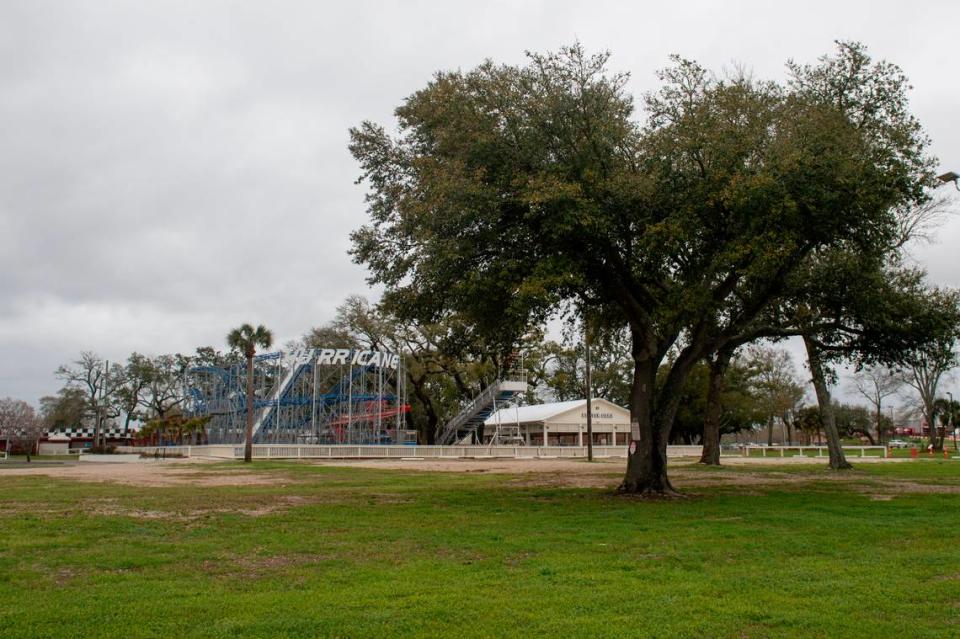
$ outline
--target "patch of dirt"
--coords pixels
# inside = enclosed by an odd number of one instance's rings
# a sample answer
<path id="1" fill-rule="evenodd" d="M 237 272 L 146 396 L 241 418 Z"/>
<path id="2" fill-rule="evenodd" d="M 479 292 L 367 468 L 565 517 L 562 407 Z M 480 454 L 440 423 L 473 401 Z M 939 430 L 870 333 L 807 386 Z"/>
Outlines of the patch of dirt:
<path id="1" fill-rule="evenodd" d="M 515 475 L 509 482 L 513 486 L 588 488 L 611 486 L 615 487 L 622 475 L 625 459 L 600 459 L 591 463 L 581 459 L 532 459 L 491 459 L 487 460 L 469 459 L 427 460 L 324 460 L 310 463 L 324 466 L 366 468 L 390 470 L 407 470 L 417 472 L 482 473 L 497 475 Z"/>
<path id="2" fill-rule="evenodd" d="M 944 485 L 920 483 L 904 480 L 893 481 L 889 480 L 873 480 L 872 484 L 855 488 L 862 492 L 877 493 L 877 499 L 883 494 L 888 499 L 892 499 L 894 495 L 903 494 L 960 494 L 960 486 L 952 485 Z"/>
<path id="3" fill-rule="evenodd" d="M 585 474 L 565 475 L 556 474 L 542 475 L 531 473 L 527 473 L 509 481 L 510 485 L 520 487 L 545 488 L 607 488 L 614 489 L 620 482 L 623 474 L 597 474 L 589 475 Z"/>
<path id="4" fill-rule="evenodd" d="M 909 492 L 914 493 L 960 494 L 960 486 L 952 485 L 942 485 L 913 482 L 883 482 L 886 486 L 894 488 L 896 492 L 903 493 Z"/>
<path id="5" fill-rule="evenodd" d="M 241 577 L 248 578 L 260 578 L 271 572 L 294 566 L 309 566 L 335 558 L 320 554 L 281 554 L 267 556 L 253 555 L 249 556 L 241 555 L 234 555 L 221 559 L 203 561 L 202 566 L 204 573 L 231 578 Z"/>
<path id="6" fill-rule="evenodd" d="M 524 562 L 534 557 L 534 553 L 527 551 L 521 551 L 507 556 L 503 560 L 503 565 L 511 567 L 518 567 Z"/>
<path id="7" fill-rule="evenodd" d="M 620 473 L 625 465 L 625 459 L 599 459 L 591 463 L 581 459 L 491 458 L 493 459 L 461 459 L 385 460 L 321 460 L 307 463 L 324 466 L 367 468 L 397 470 L 410 470 L 420 472 L 452 472 L 457 473 L 480 472 L 496 474 L 550 473 L 554 472 L 588 474 L 597 472 Z"/>
<path id="8" fill-rule="evenodd" d="M 120 516 L 140 519 L 191 522 L 213 515 L 222 514 L 238 514 L 250 517 L 259 517 L 285 511 L 294 506 L 313 502 L 301 496 L 293 495 L 291 496 L 275 496 L 270 498 L 270 502 L 258 504 L 254 506 L 247 505 L 234 507 L 219 506 L 207 508 L 200 508 L 177 510 L 150 510 L 134 508 L 125 508 L 115 499 L 104 499 L 90 500 L 82 507 L 87 514 L 106 516 Z"/>
<path id="9" fill-rule="evenodd" d="M 825 466 L 825 459 L 812 457 L 759 458 L 725 457 L 719 470 L 698 466 L 693 458 L 671 459 L 670 479 L 677 490 L 688 493 L 698 488 L 733 488 L 745 494 L 779 486 L 840 482 L 877 500 L 891 499 L 898 494 L 960 494 L 960 485 L 943 485 L 868 477 L 858 473 L 828 473 L 752 472 L 743 468 L 795 464 Z M 85 462 L 68 465 L 4 469 L 0 474 L 0 485 L 4 477 L 38 475 L 78 481 L 103 482 L 146 487 L 172 487 L 289 486 L 312 481 L 305 477 L 294 478 L 283 472 L 257 472 L 256 465 L 225 468 L 203 468 L 215 460 L 193 458 L 129 463 L 105 463 Z M 599 459 L 592 463 L 579 459 L 494 459 L 405 460 L 329 460 L 302 462 L 322 466 L 427 472 L 476 473 L 511 476 L 507 481 L 510 486 L 538 488 L 592 488 L 613 491 L 620 482 L 625 465 L 623 458 Z M 136 516 L 146 519 L 176 519 L 188 521 L 213 513 L 236 513 L 259 517 L 289 508 L 296 503 L 315 503 L 302 497 L 285 497 L 250 506 L 181 511 L 177 512 L 119 509 L 115 506 L 98 504 L 99 514 Z M 407 502 L 409 498 L 395 493 L 363 493 L 363 499 L 386 504 Z M 855 458 L 856 463 L 906 463 L 906 459 Z M 2 508 L 5 514 L 18 510 L 18 506 L 7 502 Z M 332 501 L 349 500 L 350 495 L 336 495 Z"/>
<path id="10" fill-rule="evenodd" d="M 670 472 L 670 482 L 679 490 L 713 487 L 742 487 L 761 486 L 766 487 L 785 484 L 800 484 L 825 479 L 819 476 L 771 472 L 753 473 L 736 470 L 704 471 L 701 467 L 691 464 L 673 466 Z M 526 487 L 595 488 L 615 489 L 622 478 L 622 469 L 612 472 L 610 467 L 593 469 L 589 465 L 587 469 L 571 468 L 568 472 L 538 473 L 530 471 L 519 475 L 510 481 L 510 485 Z"/>
<path id="11" fill-rule="evenodd" d="M 951 574 L 945 575 L 940 575 L 933 578 L 936 581 L 953 581 L 960 580 L 960 573 L 955 573 Z"/>
<path id="12" fill-rule="evenodd" d="M 70 465 L 27 468 L 4 469 L 0 474 L 0 481 L 7 476 L 32 476 L 36 475 L 80 481 L 114 483 L 125 485 L 150 487 L 191 486 L 211 487 L 263 485 L 268 486 L 285 486 L 296 482 L 287 476 L 279 473 L 268 474 L 252 472 L 244 468 L 208 470 L 197 473 L 197 465 L 208 464 L 213 460 L 191 458 L 173 460 L 118 463 L 81 462 Z"/>
<path id="13" fill-rule="evenodd" d="M 55 582 L 58 587 L 64 587 L 77 576 L 77 572 L 74 568 L 65 567 L 56 571 L 54 579 Z"/>
<path id="14" fill-rule="evenodd" d="M 471 565 L 484 559 L 486 557 L 479 552 L 461 548 L 453 548 L 442 546 L 437 548 L 433 552 L 433 557 L 438 559 L 451 560 L 457 561 L 463 565 Z"/>

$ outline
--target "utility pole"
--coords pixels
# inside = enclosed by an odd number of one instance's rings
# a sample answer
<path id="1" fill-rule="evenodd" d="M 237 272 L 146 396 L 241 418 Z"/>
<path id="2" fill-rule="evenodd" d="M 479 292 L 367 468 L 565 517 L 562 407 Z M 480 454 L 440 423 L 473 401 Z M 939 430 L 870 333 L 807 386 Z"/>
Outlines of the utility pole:
<path id="1" fill-rule="evenodd" d="M 586 317 L 584 317 L 584 332 L 585 354 L 586 372 L 585 370 L 586 385 L 587 435 L 588 439 L 587 443 L 588 461 L 593 462 L 593 440 L 592 417 L 592 387 L 591 368 L 590 345 L 590 333 L 588 323 Z"/>
<path id="2" fill-rule="evenodd" d="M 108 360 L 104 362 L 104 371 L 99 390 L 99 400 L 97 401 L 95 421 L 94 438 L 93 445 L 94 449 L 102 448 L 101 439 L 103 424 L 103 405 L 106 395 L 106 386 L 109 382 L 109 373 L 110 365 Z"/>

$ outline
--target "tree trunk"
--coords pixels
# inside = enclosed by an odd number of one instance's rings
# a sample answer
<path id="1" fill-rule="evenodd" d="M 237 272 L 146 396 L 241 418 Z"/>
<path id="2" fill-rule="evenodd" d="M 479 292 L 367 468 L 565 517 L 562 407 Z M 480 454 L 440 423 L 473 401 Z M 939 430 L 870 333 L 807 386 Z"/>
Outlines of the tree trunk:
<path id="1" fill-rule="evenodd" d="M 767 436 L 767 446 L 773 446 L 773 439 L 774 419 L 771 415 L 768 419 Z"/>
<path id="2" fill-rule="evenodd" d="M 878 443 L 882 445 L 883 441 L 881 420 L 882 422 L 881 403 L 878 398 L 877 405 L 877 439 Z"/>
<path id="3" fill-rule="evenodd" d="M 647 338 L 634 329 L 632 333 L 633 342 L 634 375 L 631 391 L 631 439 L 626 474 L 617 492 L 653 496 L 668 496 L 677 494 L 667 477 L 667 445 L 671 429 L 681 398 L 682 391 L 692 367 L 704 354 L 696 349 L 703 344 L 689 346 L 683 350 L 673 365 L 661 389 L 656 389 L 656 376 L 659 360 L 652 354 L 656 352 L 654 337 Z"/>
<path id="4" fill-rule="evenodd" d="M 663 496 L 676 494 L 667 476 L 667 459 L 666 455 L 667 439 L 659 428 L 653 428 L 648 419 L 647 425 L 640 425 L 640 439 L 631 441 L 626 474 L 617 492 L 654 496 Z"/>
<path id="5" fill-rule="evenodd" d="M 709 363 L 709 383 L 703 430 L 703 446 L 702 453 L 699 463 L 707 465 L 720 465 L 720 424 L 722 413 L 722 407 L 721 400 L 725 385 L 725 374 L 732 356 L 731 352 L 725 350 L 718 353 Z"/>
<path id="6" fill-rule="evenodd" d="M 407 377 L 412 387 L 414 396 L 419 400 L 424 410 L 426 418 L 426 422 L 421 428 L 418 435 L 418 439 L 422 439 L 427 445 L 432 445 L 436 443 L 437 432 L 439 425 L 439 419 L 431 398 L 424 387 L 427 379 L 427 375 L 423 375 L 418 378 L 409 373 Z"/>
<path id="7" fill-rule="evenodd" d="M 853 467 L 845 458 L 836 424 L 835 416 L 820 354 L 814 342 L 808 337 L 804 335 L 804 342 L 807 352 L 810 369 L 820 411 L 825 435 L 829 452 L 829 467 L 834 470 L 849 469 Z"/>
<path id="8" fill-rule="evenodd" d="M 253 356 L 247 355 L 247 382 L 246 386 L 247 402 L 246 427 L 244 451 L 244 462 L 248 463 L 252 462 L 252 446 L 254 415 L 254 395 L 253 372 Z"/>
<path id="9" fill-rule="evenodd" d="M 666 449 L 670 432 L 665 433 L 654 425 L 651 407 L 655 389 L 657 363 L 650 356 L 650 351 L 635 330 L 633 336 L 634 375 L 631 390 L 630 404 L 631 416 L 631 439 L 629 447 L 626 474 L 617 492 L 646 495 L 663 495 L 675 493 L 667 475 Z"/>

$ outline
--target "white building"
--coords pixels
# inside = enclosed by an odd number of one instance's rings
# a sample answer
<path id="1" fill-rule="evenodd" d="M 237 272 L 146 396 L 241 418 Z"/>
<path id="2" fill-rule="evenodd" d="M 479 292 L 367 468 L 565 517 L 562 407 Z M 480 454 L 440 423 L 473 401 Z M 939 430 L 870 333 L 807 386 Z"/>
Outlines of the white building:
<path id="1" fill-rule="evenodd" d="M 489 443 L 499 427 L 504 430 L 509 429 L 515 433 L 519 429 L 519 435 L 527 445 L 558 445 L 583 446 L 587 444 L 586 426 L 586 399 L 524 406 L 509 406 L 498 410 L 484 421 L 484 443 Z M 595 445 L 627 445 L 630 431 L 630 419 L 629 410 L 604 399 L 592 399 L 592 427 Z"/>

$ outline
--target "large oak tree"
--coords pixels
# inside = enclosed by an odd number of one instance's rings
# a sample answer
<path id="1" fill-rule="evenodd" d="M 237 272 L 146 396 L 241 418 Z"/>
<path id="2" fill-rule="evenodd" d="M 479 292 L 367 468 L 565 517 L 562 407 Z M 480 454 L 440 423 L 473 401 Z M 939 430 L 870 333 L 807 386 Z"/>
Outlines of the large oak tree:
<path id="1" fill-rule="evenodd" d="M 441 73 L 397 108 L 398 135 L 368 121 L 352 132 L 351 148 L 370 187 L 368 205 L 371 223 L 353 234 L 355 259 L 371 268 L 371 281 L 385 285 L 385 303 L 398 314 L 432 322 L 453 311 L 471 319 L 477 330 L 509 342 L 571 300 L 629 324 L 634 369 L 630 397 L 634 434 L 622 491 L 658 494 L 673 492 L 667 476 L 666 446 L 685 382 L 695 364 L 739 336 L 786 291 L 788 278 L 815 252 L 838 246 L 886 244 L 896 232 L 896 209 L 920 200 L 931 175 L 920 132 L 892 148 L 879 143 L 877 133 L 860 128 L 832 99 L 804 86 L 756 81 L 746 77 L 718 79 L 693 62 L 675 58 L 673 66 L 660 73 L 661 89 L 644 97 L 647 117 L 638 121 L 624 75 L 607 72 L 608 55 L 589 55 L 577 44 L 550 55 L 531 54 L 528 66 L 503 66 L 488 62 L 469 72 Z M 829 59 L 803 73 L 835 73 Z M 655 383 L 659 367 L 668 364 L 664 382 Z"/>

